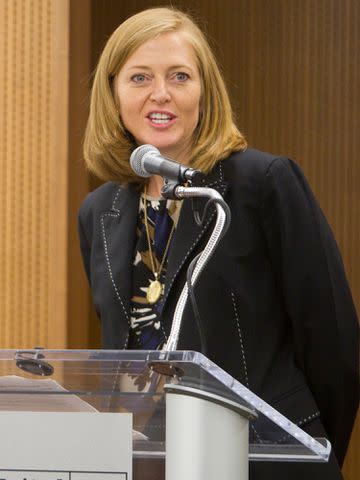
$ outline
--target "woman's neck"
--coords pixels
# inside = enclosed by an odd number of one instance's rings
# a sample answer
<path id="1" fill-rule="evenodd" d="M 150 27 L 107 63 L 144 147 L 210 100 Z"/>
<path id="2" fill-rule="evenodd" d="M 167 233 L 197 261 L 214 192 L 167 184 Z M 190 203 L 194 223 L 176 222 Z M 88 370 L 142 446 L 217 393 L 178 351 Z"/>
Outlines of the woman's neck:
<path id="1" fill-rule="evenodd" d="M 154 175 L 149 178 L 149 180 L 147 186 L 147 194 L 152 197 L 156 198 L 160 198 L 161 196 L 161 190 L 163 186 L 164 182 L 162 177 L 160 176 Z"/>

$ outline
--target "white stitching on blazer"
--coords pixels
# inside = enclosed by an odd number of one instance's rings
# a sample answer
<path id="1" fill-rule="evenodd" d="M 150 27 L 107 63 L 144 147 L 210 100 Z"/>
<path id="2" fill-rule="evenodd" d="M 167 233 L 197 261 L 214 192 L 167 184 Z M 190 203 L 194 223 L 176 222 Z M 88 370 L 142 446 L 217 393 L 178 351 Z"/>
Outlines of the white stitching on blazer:
<path id="1" fill-rule="evenodd" d="M 223 174 L 223 170 L 221 161 L 217 164 L 219 164 L 220 176 L 220 181 L 223 182 L 224 178 Z"/>
<path id="2" fill-rule="evenodd" d="M 129 317 L 120 295 L 116 286 L 111 268 L 110 258 L 109 257 L 108 250 L 107 241 L 105 233 L 104 218 L 105 216 L 116 217 L 120 216 L 117 214 L 105 213 L 101 215 L 100 223 L 101 221 L 102 234 L 103 238 L 104 250 L 108 272 L 113 286 L 117 297 L 121 304 L 127 320 L 129 325 L 130 322 Z M 129 336 L 129 329 L 127 335 L 123 348 L 126 348 L 128 342 Z"/>
<path id="3" fill-rule="evenodd" d="M 244 371 L 246 383 L 246 385 L 249 389 L 249 383 L 247 367 L 245 354 L 243 341 L 242 334 L 240 327 L 239 319 L 235 300 L 234 294 L 231 290 L 231 293 L 233 308 L 236 320 L 238 335 L 239 337 L 242 356 Z"/>
<path id="4" fill-rule="evenodd" d="M 305 424 L 307 422 L 320 416 L 320 411 L 316 411 L 311 415 L 297 422 L 294 423 L 299 426 Z"/>
<path id="5" fill-rule="evenodd" d="M 241 351 L 242 355 L 244 371 L 245 377 L 246 385 L 250 390 L 249 383 L 248 373 L 245 354 L 243 341 L 242 334 L 240 327 L 240 324 L 237 310 L 234 293 L 231 290 L 232 303 L 236 321 L 238 334 L 240 342 Z M 250 423 L 250 427 L 256 436 L 259 442 L 259 443 L 263 443 L 261 438 L 259 434 L 252 423 Z"/>
<path id="6" fill-rule="evenodd" d="M 112 210 L 116 211 L 116 212 L 120 213 L 120 210 L 116 208 L 115 209 L 115 204 L 120 193 L 122 189 L 120 186 L 117 190 L 117 191 L 112 203 Z"/>
<path id="7" fill-rule="evenodd" d="M 164 335 L 166 342 L 168 339 L 168 338 L 165 331 L 161 320 L 160 322 L 161 330 Z"/>
<path id="8" fill-rule="evenodd" d="M 316 412 L 301 420 L 296 422 L 292 422 L 299 426 L 303 425 L 310 421 L 319 417 L 320 417 L 320 411 L 316 411 Z M 290 435 L 288 433 L 287 435 L 285 435 L 278 440 L 278 443 L 281 443 L 290 438 Z"/>

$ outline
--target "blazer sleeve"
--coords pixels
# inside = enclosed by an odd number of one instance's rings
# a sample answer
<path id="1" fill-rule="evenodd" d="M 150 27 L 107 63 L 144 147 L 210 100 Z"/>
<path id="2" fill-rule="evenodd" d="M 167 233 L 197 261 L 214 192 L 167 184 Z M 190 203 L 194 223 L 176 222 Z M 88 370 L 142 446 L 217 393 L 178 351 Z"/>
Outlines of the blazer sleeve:
<path id="1" fill-rule="evenodd" d="M 262 201 L 262 219 L 273 270 L 276 278 L 279 293 L 283 299 L 293 334 L 293 339 L 297 362 L 306 375 L 308 383 L 319 408 L 322 422 L 326 430 L 338 460 L 342 465 L 350 437 L 359 401 L 359 328 L 355 309 L 345 274 L 340 254 L 330 228 L 301 170 L 297 165 L 288 159 L 278 158 L 271 163 L 264 178 Z"/>
<path id="2" fill-rule="evenodd" d="M 86 199 L 80 209 L 78 216 L 78 231 L 80 246 L 81 253 L 84 266 L 87 277 L 90 285 L 91 283 L 91 271 L 90 267 L 91 261 L 91 241 L 87 232 L 87 228 L 90 221 L 90 215 Z"/>

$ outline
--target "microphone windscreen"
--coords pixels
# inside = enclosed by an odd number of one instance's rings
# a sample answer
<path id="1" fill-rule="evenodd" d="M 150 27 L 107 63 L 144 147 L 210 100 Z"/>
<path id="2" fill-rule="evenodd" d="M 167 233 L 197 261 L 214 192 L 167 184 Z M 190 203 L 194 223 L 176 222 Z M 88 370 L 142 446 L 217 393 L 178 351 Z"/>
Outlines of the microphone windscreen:
<path id="1" fill-rule="evenodd" d="M 138 147 L 133 151 L 130 157 L 130 164 L 133 170 L 138 176 L 145 177 L 150 177 L 152 174 L 147 172 L 143 165 L 144 164 L 144 160 L 146 156 L 156 156 L 161 155 L 159 150 L 155 147 L 149 144 L 145 144 Z"/>

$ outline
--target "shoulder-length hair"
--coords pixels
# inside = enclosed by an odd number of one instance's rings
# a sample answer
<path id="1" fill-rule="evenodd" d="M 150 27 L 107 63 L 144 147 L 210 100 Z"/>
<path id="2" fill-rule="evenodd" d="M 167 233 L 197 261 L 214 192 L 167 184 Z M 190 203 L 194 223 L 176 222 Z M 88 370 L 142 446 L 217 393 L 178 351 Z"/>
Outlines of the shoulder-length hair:
<path id="1" fill-rule="evenodd" d="M 130 133 L 126 131 L 119 115 L 113 88 L 114 78 L 134 51 L 147 41 L 163 33 L 182 31 L 194 49 L 201 78 L 201 98 L 199 123 L 194 133 L 190 163 L 193 168 L 199 169 L 205 173 L 209 172 L 217 162 L 226 157 L 233 151 L 246 149 L 246 140 L 234 123 L 232 110 L 225 84 L 213 53 L 204 35 L 200 29 L 188 15 L 172 7 L 147 9 L 129 18 L 116 29 L 109 39 L 101 55 L 95 74 L 91 96 L 90 111 L 84 141 L 84 156 L 88 167 L 95 175 L 104 180 L 114 180 L 120 183 L 142 183 L 132 170 L 129 163 L 129 158 L 133 149 L 137 146 Z"/>

